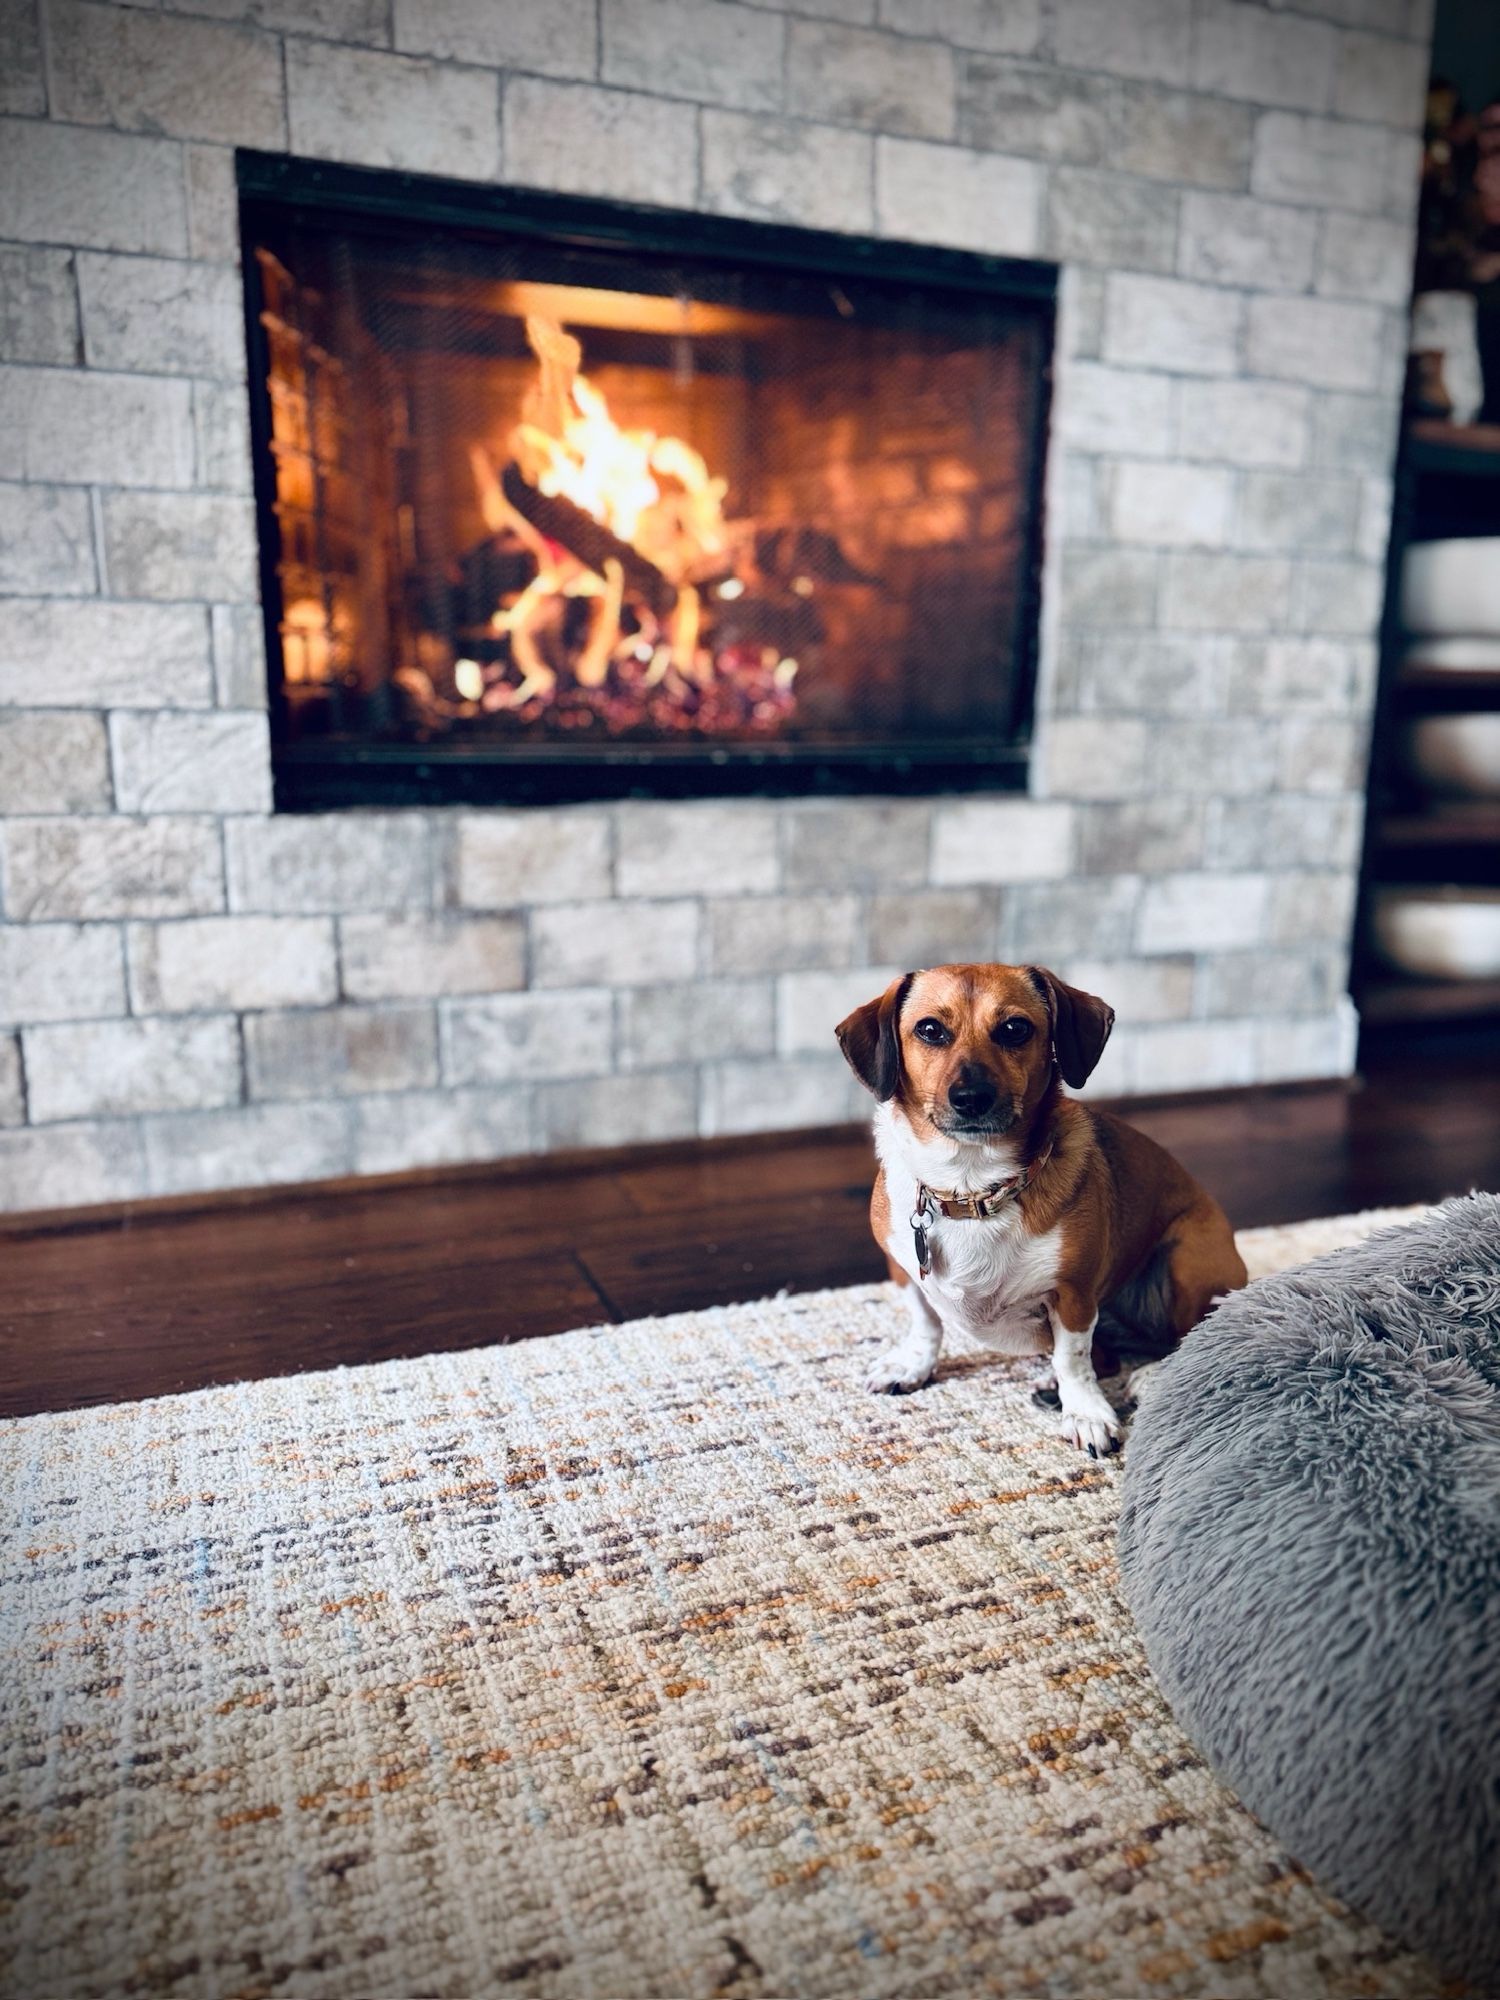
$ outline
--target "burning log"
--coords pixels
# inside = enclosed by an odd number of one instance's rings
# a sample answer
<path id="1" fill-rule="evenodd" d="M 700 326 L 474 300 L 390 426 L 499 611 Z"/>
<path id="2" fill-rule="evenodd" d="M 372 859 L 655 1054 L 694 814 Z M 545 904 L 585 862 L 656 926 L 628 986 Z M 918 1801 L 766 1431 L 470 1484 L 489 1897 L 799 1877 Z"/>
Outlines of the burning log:
<path id="1" fill-rule="evenodd" d="M 612 560 L 620 565 L 627 599 L 645 604 L 658 619 L 666 620 L 677 602 L 677 590 L 658 567 L 565 497 L 546 495 L 528 482 L 513 463 L 502 473 L 502 491 L 511 507 L 552 543 L 556 543 L 601 577 L 607 576 L 606 564 Z"/>

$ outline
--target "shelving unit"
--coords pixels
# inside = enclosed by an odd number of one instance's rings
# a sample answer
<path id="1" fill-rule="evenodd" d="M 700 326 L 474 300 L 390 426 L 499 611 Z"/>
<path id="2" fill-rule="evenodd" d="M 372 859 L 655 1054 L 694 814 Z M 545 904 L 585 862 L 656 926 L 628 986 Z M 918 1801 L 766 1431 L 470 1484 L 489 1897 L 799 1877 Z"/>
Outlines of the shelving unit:
<path id="1" fill-rule="evenodd" d="M 1365 1030 L 1392 1031 L 1446 1023 L 1500 1026 L 1500 980 L 1439 981 L 1405 977 L 1385 964 L 1373 943 L 1372 915 L 1375 896 L 1383 886 L 1450 883 L 1500 886 L 1500 801 L 1429 797 L 1403 767 L 1400 748 L 1404 725 L 1423 716 L 1500 710 L 1500 672 L 1402 664 L 1410 642 L 1400 620 L 1401 575 L 1409 545 L 1451 533 L 1500 535 L 1500 427 L 1419 420 L 1407 426 L 1397 466 L 1358 922 L 1356 928 L 1352 988 Z"/>

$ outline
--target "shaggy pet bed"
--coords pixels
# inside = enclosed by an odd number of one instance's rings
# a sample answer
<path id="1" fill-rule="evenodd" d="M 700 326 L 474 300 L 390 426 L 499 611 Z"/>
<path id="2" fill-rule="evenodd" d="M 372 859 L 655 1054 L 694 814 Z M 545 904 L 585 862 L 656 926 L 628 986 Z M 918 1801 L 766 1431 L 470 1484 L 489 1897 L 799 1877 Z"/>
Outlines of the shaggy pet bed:
<path id="1" fill-rule="evenodd" d="M 862 1391 L 869 1358 L 905 1319 L 892 1287 L 872 1286 L 0 1424 L 0 1994 L 164 2000 L 508 2000 L 700 2000 L 972 2000 L 973 1996 L 1431 2000 L 1435 1969 L 1333 1901 L 1207 1770 L 1161 1700 L 1115 1582 L 1118 1463 L 1084 1459 L 1029 1401 L 1044 1364 L 952 1355 L 923 1394 L 892 1400 Z M 1369 1233 L 1368 1217 L 1242 1235 L 1251 1270 L 1283 1268 Z"/>
<path id="2" fill-rule="evenodd" d="M 1130 1437 L 1119 1542 L 1121 1576 L 1153 1669 L 1182 1727 L 1241 1798 L 1303 1863 L 1381 1925 L 1491 1992 L 1500 1989 L 1500 1196 L 1476 1195 L 1235 1295 L 1150 1380 Z"/>

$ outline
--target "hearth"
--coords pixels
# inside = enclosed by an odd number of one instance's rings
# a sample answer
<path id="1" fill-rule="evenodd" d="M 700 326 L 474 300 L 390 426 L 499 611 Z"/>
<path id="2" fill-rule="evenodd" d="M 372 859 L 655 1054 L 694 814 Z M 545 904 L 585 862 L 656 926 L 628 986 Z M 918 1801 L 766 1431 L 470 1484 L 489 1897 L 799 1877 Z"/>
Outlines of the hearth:
<path id="1" fill-rule="evenodd" d="M 263 593 L 272 673 L 277 805 L 285 808 L 453 800 L 532 802 L 627 795 L 1010 786 L 1023 781 L 1036 644 L 1042 472 L 1056 274 L 1050 266 L 243 154 L 239 156 Z"/>

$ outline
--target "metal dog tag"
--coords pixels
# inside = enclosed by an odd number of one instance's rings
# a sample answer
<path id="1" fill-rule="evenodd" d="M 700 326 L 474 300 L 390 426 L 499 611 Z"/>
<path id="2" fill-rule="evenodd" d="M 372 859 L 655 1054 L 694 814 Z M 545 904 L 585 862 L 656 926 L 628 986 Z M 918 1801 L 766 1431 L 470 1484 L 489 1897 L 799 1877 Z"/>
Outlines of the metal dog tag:
<path id="1" fill-rule="evenodd" d="M 922 1277 L 929 1275 L 931 1268 L 927 1211 L 920 1205 L 913 1213 L 910 1219 L 919 1271 Z"/>

